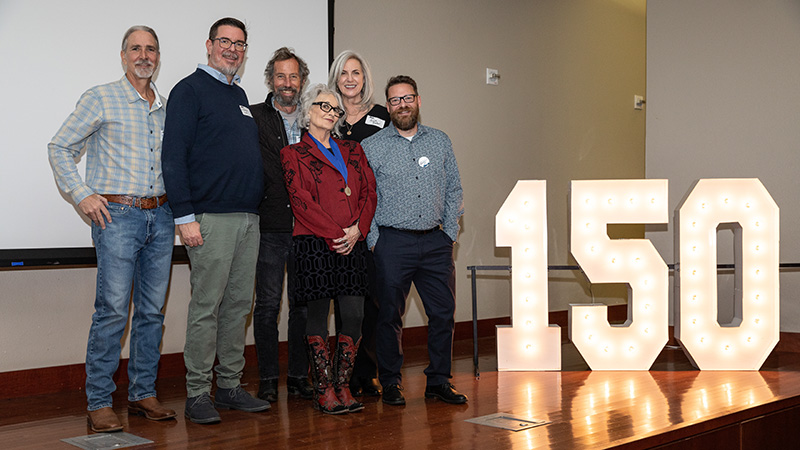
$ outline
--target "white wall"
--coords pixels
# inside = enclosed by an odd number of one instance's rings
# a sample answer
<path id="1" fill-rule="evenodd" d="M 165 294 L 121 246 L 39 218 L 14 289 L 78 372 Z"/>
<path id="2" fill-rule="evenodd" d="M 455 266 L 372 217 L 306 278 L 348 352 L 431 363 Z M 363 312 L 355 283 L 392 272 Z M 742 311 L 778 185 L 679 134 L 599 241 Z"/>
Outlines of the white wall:
<path id="1" fill-rule="evenodd" d="M 86 230 L 88 220 L 81 217 L 72 203 L 57 189 L 47 157 L 46 146 L 75 105 L 81 94 L 92 86 L 120 79 L 124 73 L 120 60 L 121 36 L 130 25 L 146 24 L 156 30 L 161 46 L 161 65 L 154 78 L 160 93 L 166 97 L 177 82 L 195 70 L 197 64 L 206 62 L 205 42 L 211 24 L 222 16 L 238 17 L 247 24 L 249 49 L 238 73 L 252 103 L 263 101 L 266 94 L 262 72 L 275 48 L 285 45 L 293 46 L 305 55 L 315 83 L 327 80 L 322 74 L 327 68 L 327 0 L 295 0 L 292 6 L 302 11 L 309 30 L 296 34 L 294 23 L 274 19 L 272 13 L 285 5 L 277 0 L 244 0 L 231 4 L 210 0 L 180 1 L 138 0 L 134 6 L 124 0 L 81 0 L 59 1 L 1 0 L 0 5 L 0 59 L 8 62 L 9 68 L 0 72 L 0 85 L 6 87 L 0 114 L 0 210 L 13 211 L 16 217 L 25 219 L 4 222 L 0 235 L 0 249 L 92 247 L 91 236 Z"/>
<path id="2" fill-rule="evenodd" d="M 800 215 L 797 198 L 800 187 L 796 173 L 800 165 L 800 56 L 800 3 L 795 0 L 767 0 L 756 2 L 742 0 L 670 1 L 649 1 L 647 15 L 647 105 L 646 178 L 668 178 L 670 185 L 670 205 L 673 210 L 696 180 L 702 178 L 760 178 L 781 209 L 781 262 L 800 262 L 800 242 L 797 231 Z M 800 305 L 796 297 L 800 289 L 800 272 L 784 271 L 781 275 L 781 331 L 800 332 Z M 667 261 L 673 262 L 673 223 L 668 231 L 648 234 Z M 723 276 L 721 298 L 731 299 L 732 278 Z M 732 253 L 729 247 L 720 253 L 720 263 L 732 263 Z"/>

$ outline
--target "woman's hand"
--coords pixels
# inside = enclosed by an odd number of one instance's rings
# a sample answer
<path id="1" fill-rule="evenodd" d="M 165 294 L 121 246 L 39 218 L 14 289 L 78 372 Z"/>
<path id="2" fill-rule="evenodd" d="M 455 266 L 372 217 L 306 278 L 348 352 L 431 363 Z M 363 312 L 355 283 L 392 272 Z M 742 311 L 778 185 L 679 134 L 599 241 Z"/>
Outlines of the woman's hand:
<path id="1" fill-rule="evenodd" d="M 335 245 L 333 247 L 336 252 L 343 255 L 348 255 L 352 251 L 355 244 L 361 236 L 358 226 L 358 222 L 350 227 L 343 229 L 344 236 L 334 240 Z"/>

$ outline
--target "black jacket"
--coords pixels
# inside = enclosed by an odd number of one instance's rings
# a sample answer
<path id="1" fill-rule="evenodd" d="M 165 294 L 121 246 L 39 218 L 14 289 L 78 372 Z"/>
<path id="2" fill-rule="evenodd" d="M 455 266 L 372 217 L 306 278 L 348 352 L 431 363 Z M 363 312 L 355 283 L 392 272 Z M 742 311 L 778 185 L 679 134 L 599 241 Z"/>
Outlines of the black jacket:
<path id="1" fill-rule="evenodd" d="M 282 118 L 277 110 L 273 108 L 272 103 L 273 94 L 269 93 L 265 102 L 253 105 L 250 108 L 257 125 L 264 173 L 264 193 L 259 207 L 260 221 L 260 229 L 265 232 L 292 232 L 293 226 L 293 217 L 285 184 L 280 157 L 280 150 L 288 145 L 288 141 Z"/>

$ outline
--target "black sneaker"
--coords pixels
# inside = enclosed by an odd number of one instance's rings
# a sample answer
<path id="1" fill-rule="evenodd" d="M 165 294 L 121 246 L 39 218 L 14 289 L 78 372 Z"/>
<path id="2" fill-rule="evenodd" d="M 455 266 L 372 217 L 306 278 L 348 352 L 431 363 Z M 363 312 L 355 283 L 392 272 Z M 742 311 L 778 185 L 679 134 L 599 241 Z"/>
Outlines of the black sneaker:
<path id="1" fill-rule="evenodd" d="M 391 405 L 406 405 L 405 399 L 402 393 L 403 387 L 398 384 L 392 384 L 383 387 L 383 391 L 382 398 L 383 403 Z"/>
<path id="2" fill-rule="evenodd" d="M 215 408 L 208 393 L 203 393 L 198 396 L 187 398 L 186 402 L 184 415 L 192 422 L 200 424 L 207 424 L 218 423 L 221 419 L 219 414 Z"/>
<path id="3" fill-rule="evenodd" d="M 468 400 L 467 396 L 456 391 L 453 385 L 449 383 L 444 383 L 444 384 L 433 386 L 427 386 L 425 392 L 425 398 L 437 398 L 445 402 L 453 404 L 465 404 Z"/>
<path id="4" fill-rule="evenodd" d="M 269 380 L 261 380 L 259 384 L 259 388 L 258 392 L 257 397 L 263 400 L 270 402 L 277 402 L 277 391 L 278 379 L 271 379 Z"/>
<path id="5" fill-rule="evenodd" d="M 215 404 L 217 408 L 233 409 L 248 412 L 260 412 L 270 409 L 270 402 L 253 397 L 240 386 L 230 389 L 226 389 L 218 388 L 215 395 Z"/>
<path id="6" fill-rule="evenodd" d="M 290 395 L 297 395 L 304 399 L 311 399 L 313 396 L 313 388 L 307 377 L 301 378 L 287 377 L 287 390 Z"/>

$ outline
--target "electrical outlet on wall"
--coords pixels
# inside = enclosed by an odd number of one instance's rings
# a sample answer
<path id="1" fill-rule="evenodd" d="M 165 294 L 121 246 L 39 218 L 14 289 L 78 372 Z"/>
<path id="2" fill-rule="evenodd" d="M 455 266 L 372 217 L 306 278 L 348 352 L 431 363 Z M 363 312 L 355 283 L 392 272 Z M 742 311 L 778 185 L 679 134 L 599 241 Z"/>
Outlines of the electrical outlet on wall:
<path id="1" fill-rule="evenodd" d="M 643 105 L 645 102 L 643 96 L 639 95 L 634 95 L 634 109 L 638 110 L 642 110 L 643 109 Z"/>
<path id="2" fill-rule="evenodd" d="M 486 84 L 489 85 L 497 85 L 499 84 L 500 74 L 499 76 L 499 71 L 496 69 L 487 68 L 486 71 Z"/>

